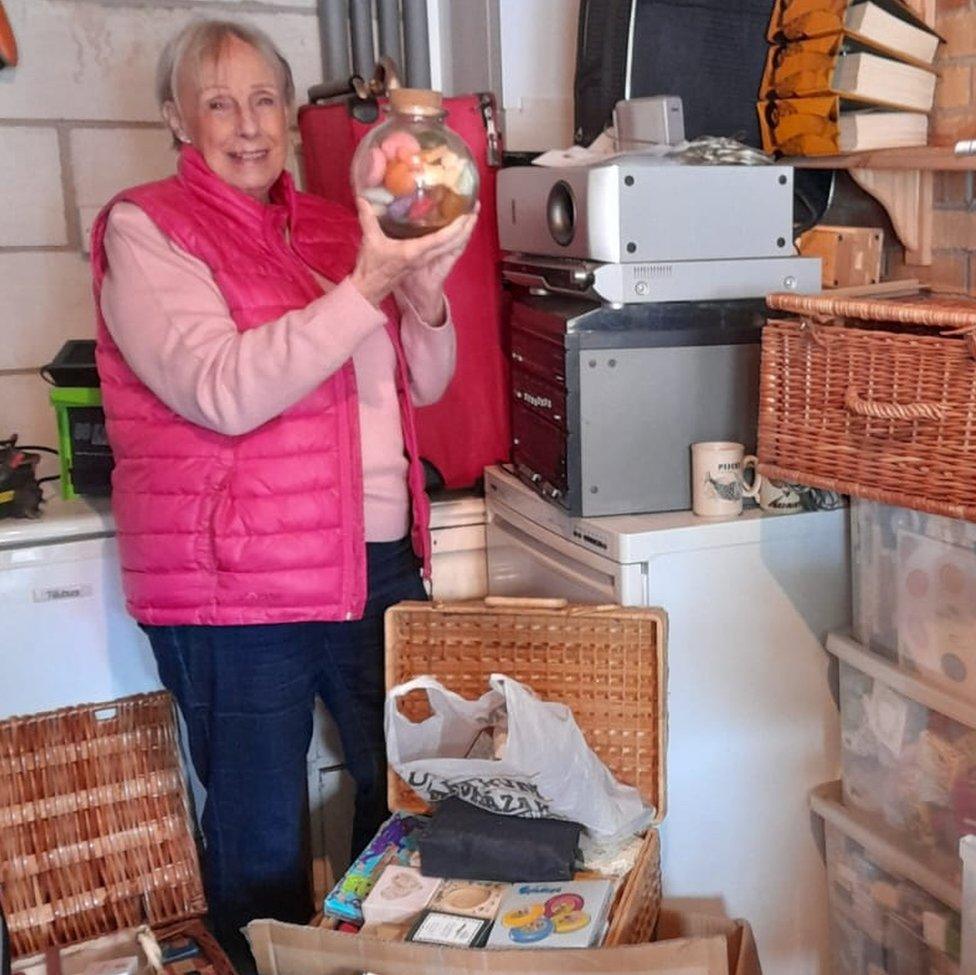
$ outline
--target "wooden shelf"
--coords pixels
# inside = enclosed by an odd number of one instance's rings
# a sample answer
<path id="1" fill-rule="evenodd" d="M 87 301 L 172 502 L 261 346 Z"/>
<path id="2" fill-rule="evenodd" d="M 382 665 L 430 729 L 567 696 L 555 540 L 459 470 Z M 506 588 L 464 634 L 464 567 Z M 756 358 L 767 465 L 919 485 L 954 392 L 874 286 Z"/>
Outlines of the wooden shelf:
<path id="1" fill-rule="evenodd" d="M 887 149 L 830 156 L 806 157 L 785 157 L 780 161 L 798 168 L 814 169 L 877 170 L 976 171 L 976 155 L 956 156 L 952 146 L 926 146 L 910 148 Z"/>
<path id="2" fill-rule="evenodd" d="M 803 169 L 844 169 L 867 192 L 876 198 L 888 213 L 899 239 L 905 248 L 905 263 L 912 265 L 932 265 L 932 217 L 934 173 L 938 171 L 976 171 L 976 155 L 955 156 L 954 146 L 925 146 L 910 148 L 889 149 L 821 157 L 786 157 L 782 161 Z"/>

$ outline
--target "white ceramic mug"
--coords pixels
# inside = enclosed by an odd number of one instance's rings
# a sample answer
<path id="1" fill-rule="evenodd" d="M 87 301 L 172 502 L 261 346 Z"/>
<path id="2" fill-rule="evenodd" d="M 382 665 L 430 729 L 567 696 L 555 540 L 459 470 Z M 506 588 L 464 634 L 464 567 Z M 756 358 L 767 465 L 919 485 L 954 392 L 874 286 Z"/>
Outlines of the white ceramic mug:
<path id="1" fill-rule="evenodd" d="M 755 469 L 758 461 L 754 455 L 745 456 L 744 445 L 732 442 L 702 442 L 692 444 L 693 510 L 696 515 L 707 517 L 733 517 L 742 513 L 743 497 L 757 498 L 763 479 Z M 750 468 L 754 471 L 752 483 L 747 485 L 743 477 L 744 471 Z"/>
<path id="2" fill-rule="evenodd" d="M 787 483 L 764 477 L 761 482 L 757 500 L 762 510 L 769 513 L 783 514 L 794 513 L 803 510 L 802 499 L 795 487 Z"/>

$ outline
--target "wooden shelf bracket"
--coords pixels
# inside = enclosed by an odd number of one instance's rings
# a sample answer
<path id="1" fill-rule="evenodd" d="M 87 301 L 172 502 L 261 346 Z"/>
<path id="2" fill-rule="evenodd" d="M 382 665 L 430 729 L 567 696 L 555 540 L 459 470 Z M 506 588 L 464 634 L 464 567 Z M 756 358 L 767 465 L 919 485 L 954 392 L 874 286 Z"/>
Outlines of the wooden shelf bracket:
<path id="1" fill-rule="evenodd" d="M 849 170 L 852 178 L 884 207 L 901 242 L 905 248 L 905 263 L 911 265 L 932 265 L 933 203 L 934 174 L 932 170 L 910 169 L 881 169 L 853 168 Z"/>

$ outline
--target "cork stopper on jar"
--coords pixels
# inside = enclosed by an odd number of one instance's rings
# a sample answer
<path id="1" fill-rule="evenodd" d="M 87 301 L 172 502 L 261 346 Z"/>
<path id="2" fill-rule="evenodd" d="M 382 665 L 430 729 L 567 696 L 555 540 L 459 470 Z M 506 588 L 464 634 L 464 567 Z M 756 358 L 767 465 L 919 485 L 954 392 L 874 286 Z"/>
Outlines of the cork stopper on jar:
<path id="1" fill-rule="evenodd" d="M 437 115 L 443 112 L 441 92 L 428 89 L 408 88 L 397 88 L 389 92 L 389 104 L 393 111 L 408 114 L 431 115 Z"/>

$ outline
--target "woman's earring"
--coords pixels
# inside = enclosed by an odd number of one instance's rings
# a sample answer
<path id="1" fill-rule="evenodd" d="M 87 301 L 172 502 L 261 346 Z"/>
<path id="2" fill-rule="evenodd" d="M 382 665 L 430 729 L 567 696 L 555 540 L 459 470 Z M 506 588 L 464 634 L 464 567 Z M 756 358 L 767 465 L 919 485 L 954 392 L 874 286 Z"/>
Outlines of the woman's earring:
<path id="1" fill-rule="evenodd" d="M 185 144 L 190 144 L 190 138 L 183 133 L 180 133 L 178 136 L 179 141 Z"/>

